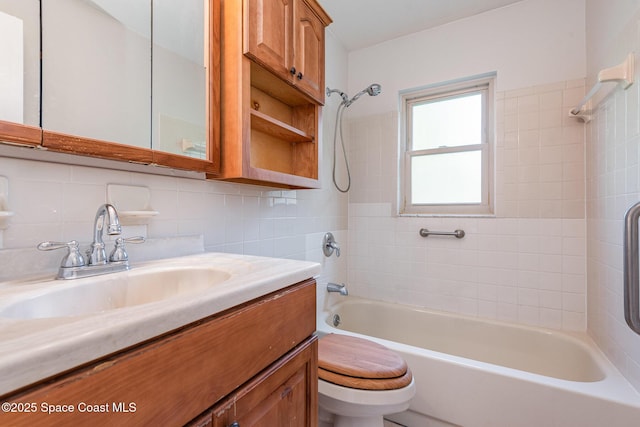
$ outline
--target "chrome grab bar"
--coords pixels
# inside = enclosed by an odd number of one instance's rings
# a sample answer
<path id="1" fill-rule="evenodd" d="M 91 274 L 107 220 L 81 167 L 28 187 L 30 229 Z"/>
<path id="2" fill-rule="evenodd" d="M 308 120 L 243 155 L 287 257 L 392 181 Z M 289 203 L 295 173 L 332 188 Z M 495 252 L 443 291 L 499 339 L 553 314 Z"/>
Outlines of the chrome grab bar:
<path id="1" fill-rule="evenodd" d="M 421 228 L 419 232 L 420 236 L 424 237 L 428 237 L 430 235 L 449 236 L 453 236 L 459 239 L 465 237 L 465 233 L 464 230 L 458 229 L 452 232 L 447 232 L 431 231 L 425 228 Z"/>
<path id="2" fill-rule="evenodd" d="M 640 334 L 640 286 L 639 255 L 638 232 L 639 227 L 638 220 L 640 217 L 640 201 L 628 209 L 625 215 L 624 248 L 624 313 L 626 322 L 631 329 L 638 334 Z"/>

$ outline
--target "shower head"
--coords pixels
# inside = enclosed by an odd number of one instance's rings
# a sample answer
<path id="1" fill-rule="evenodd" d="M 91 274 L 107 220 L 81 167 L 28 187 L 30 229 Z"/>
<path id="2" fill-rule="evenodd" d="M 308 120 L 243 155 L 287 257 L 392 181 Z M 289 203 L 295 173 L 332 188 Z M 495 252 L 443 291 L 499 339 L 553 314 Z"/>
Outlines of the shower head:
<path id="1" fill-rule="evenodd" d="M 371 96 L 376 96 L 381 93 L 381 85 L 376 83 L 374 83 L 365 89 L 367 93 Z"/>
<path id="2" fill-rule="evenodd" d="M 359 98 L 366 93 L 367 94 L 371 96 L 376 96 L 380 94 L 381 92 L 381 85 L 376 83 L 369 85 L 368 87 L 357 93 L 354 97 L 344 103 L 347 108 L 349 106 Z"/>

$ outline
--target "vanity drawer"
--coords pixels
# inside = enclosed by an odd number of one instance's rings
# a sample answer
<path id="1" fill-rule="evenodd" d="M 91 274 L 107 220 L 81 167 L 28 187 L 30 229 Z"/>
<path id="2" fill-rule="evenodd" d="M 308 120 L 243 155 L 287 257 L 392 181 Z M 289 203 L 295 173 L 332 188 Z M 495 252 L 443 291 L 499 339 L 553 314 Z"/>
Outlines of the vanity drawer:
<path id="1" fill-rule="evenodd" d="M 25 403 L 31 405 L 32 412 L 0 413 L 0 425 L 146 425 L 181 425 L 187 423 L 270 365 L 314 333 L 316 304 L 315 281 L 310 279 L 253 301 L 215 315 L 145 343 L 123 351 L 29 388 L 20 393 L 2 397 L 1 402 Z M 47 410 L 55 411 L 48 415 Z"/>

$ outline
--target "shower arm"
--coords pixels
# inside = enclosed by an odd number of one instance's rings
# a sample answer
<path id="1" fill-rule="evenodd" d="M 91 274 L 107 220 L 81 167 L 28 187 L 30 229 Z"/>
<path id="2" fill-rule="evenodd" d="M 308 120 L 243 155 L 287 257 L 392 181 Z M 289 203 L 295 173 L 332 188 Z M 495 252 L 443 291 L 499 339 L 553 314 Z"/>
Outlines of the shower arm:
<path id="1" fill-rule="evenodd" d="M 347 95 L 343 92 L 339 90 L 335 89 L 330 89 L 328 86 L 326 89 L 326 94 L 329 98 L 333 92 L 339 94 L 342 99 L 344 104 L 348 103 L 349 101 L 349 99 Z"/>

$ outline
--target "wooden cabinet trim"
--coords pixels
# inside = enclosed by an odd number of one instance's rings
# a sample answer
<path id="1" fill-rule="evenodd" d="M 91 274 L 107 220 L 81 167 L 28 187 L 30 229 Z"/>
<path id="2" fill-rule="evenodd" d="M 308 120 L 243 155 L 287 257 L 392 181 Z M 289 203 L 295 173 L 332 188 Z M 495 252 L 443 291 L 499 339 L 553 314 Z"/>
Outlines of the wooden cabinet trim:
<path id="1" fill-rule="evenodd" d="M 42 128 L 10 122 L 0 120 L 0 141 L 5 142 L 14 143 L 22 145 L 37 146 L 42 144 Z"/>
<path id="2" fill-rule="evenodd" d="M 44 130 L 43 137 L 42 146 L 50 150 L 61 152 L 115 160 L 127 161 L 144 164 L 151 164 L 153 161 L 153 152 L 149 149 L 111 142 L 80 137 L 72 135 Z"/>
<path id="3" fill-rule="evenodd" d="M 302 0 L 310 7 L 312 11 L 325 27 L 329 25 L 333 22 L 331 18 L 317 1 L 318 0 Z"/>

